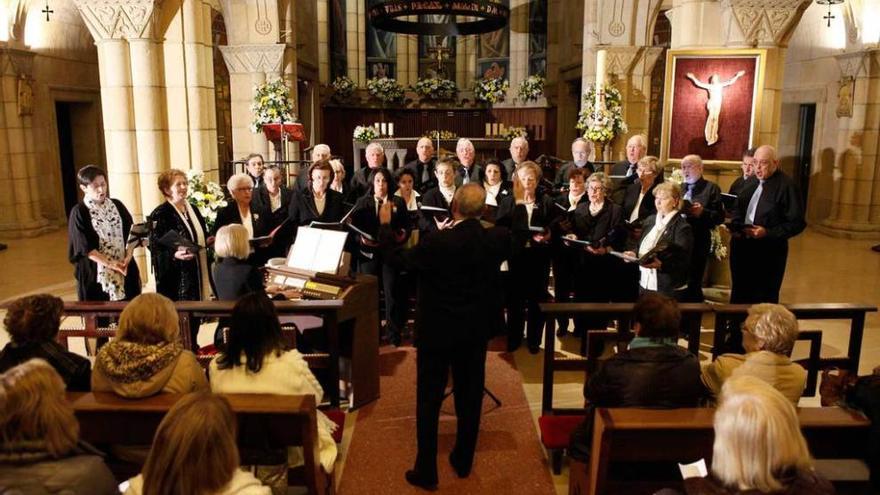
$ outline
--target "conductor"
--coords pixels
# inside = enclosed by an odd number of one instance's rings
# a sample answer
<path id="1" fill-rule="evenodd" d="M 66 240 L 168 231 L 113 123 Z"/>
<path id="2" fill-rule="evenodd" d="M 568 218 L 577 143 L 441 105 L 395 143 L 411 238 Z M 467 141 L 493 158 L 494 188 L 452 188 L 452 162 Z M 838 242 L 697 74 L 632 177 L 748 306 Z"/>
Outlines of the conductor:
<path id="1" fill-rule="evenodd" d="M 416 247 L 405 251 L 395 246 L 393 232 L 390 226 L 392 212 L 387 202 L 380 209 L 380 247 L 389 263 L 417 274 L 418 292 L 415 322 L 415 345 L 417 349 L 417 435 L 418 451 L 414 468 L 406 472 L 406 479 L 412 485 L 431 490 L 436 488 L 438 481 L 437 454 L 439 414 L 450 368 L 452 373 L 457 426 L 455 446 L 449 455 L 449 461 L 459 477 L 467 477 L 471 471 L 479 428 L 485 377 L 485 364 L 488 339 L 493 317 L 500 308 L 501 300 L 487 300 L 485 295 L 491 293 L 501 262 L 509 257 L 511 240 L 508 231 L 501 227 L 484 228 L 479 221 L 485 203 L 485 191 L 476 182 L 459 187 L 454 196 L 451 206 L 453 225 L 424 237 Z"/>

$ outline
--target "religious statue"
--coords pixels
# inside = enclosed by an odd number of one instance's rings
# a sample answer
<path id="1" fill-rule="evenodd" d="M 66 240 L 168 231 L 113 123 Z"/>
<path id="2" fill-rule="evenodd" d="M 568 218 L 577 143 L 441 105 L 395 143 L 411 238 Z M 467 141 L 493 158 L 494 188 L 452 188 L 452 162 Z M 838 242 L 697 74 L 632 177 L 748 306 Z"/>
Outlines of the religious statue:
<path id="1" fill-rule="evenodd" d="M 23 74 L 18 78 L 17 97 L 18 115 L 22 116 L 33 115 L 33 81 L 25 75 Z"/>
<path id="2" fill-rule="evenodd" d="M 705 129 L 705 138 L 709 147 L 718 141 L 719 118 L 723 100 L 723 92 L 724 88 L 733 84 L 741 77 L 746 74 L 744 70 L 740 70 L 730 79 L 724 82 L 719 82 L 720 78 L 717 74 L 711 75 L 707 84 L 700 81 L 691 73 L 687 73 L 687 77 L 698 87 L 706 90 L 709 94 L 707 105 L 708 114 Z"/>
<path id="3" fill-rule="evenodd" d="M 851 77 L 845 77 L 839 82 L 838 95 L 838 103 L 836 111 L 837 117 L 853 117 L 853 105 L 854 79 Z"/>

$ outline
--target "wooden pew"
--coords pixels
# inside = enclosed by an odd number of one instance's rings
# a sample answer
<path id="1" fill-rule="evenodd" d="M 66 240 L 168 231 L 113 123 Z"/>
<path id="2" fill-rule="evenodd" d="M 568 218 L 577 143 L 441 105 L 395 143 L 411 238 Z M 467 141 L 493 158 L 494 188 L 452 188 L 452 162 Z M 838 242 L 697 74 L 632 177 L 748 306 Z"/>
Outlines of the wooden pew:
<path id="1" fill-rule="evenodd" d="M 631 493 L 623 480 L 611 480 L 609 474 L 609 465 L 614 462 L 693 462 L 703 457 L 710 465 L 714 435 L 713 427 L 714 409 L 704 408 L 661 410 L 650 409 L 598 408 L 595 417 L 590 459 L 584 484 L 577 483 L 579 478 L 583 480 L 583 473 L 572 472 L 570 494 L 585 495 L 609 493 Z M 804 408 L 798 410 L 799 421 L 811 453 L 816 459 L 857 459 L 864 458 L 870 421 L 859 413 L 839 408 Z M 664 482 L 640 483 L 636 479 L 629 487 L 638 486 L 635 492 L 643 493 L 651 485 L 651 489 L 666 487 L 681 488 L 680 477 Z M 572 463 L 573 470 L 584 465 Z"/>
<path id="2" fill-rule="evenodd" d="M 283 449 L 294 446 L 303 446 L 304 467 L 291 470 L 288 476 L 289 482 L 301 478 L 310 495 L 328 495 L 334 493 L 333 477 L 323 472 L 316 447 L 318 443 L 316 404 L 313 396 L 287 396 L 263 394 L 223 394 L 229 401 L 238 419 L 238 449 L 243 452 L 249 449 Z M 73 407 L 80 426 L 80 438 L 95 445 L 151 445 L 159 424 L 167 412 L 183 395 L 177 394 L 162 394 L 138 400 L 125 399 L 110 393 L 80 393 L 68 392 L 67 396 Z"/>

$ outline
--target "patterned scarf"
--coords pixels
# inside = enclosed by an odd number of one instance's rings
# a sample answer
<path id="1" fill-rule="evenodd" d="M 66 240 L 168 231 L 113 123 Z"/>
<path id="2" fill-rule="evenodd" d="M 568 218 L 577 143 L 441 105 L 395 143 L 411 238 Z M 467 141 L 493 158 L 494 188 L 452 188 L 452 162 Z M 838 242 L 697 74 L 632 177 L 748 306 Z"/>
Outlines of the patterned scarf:
<path id="1" fill-rule="evenodd" d="M 113 381 L 126 384 L 141 381 L 146 381 L 170 365 L 180 354 L 183 350 L 180 344 L 174 343 L 145 344 L 119 340 L 117 339 L 106 344 L 97 355 L 94 369 L 99 370 Z"/>
<path id="2" fill-rule="evenodd" d="M 111 261 L 122 261 L 125 256 L 125 242 L 121 217 L 115 204 L 111 199 L 106 198 L 101 204 L 91 199 L 85 199 L 84 203 L 90 213 L 92 225 L 99 238 L 99 252 Z M 97 281 L 101 286 L 104 292 L 108 294 L 111 301 L 123 300 L 125 296 L 125 276 L 98 263 L 97 268 Z"/>

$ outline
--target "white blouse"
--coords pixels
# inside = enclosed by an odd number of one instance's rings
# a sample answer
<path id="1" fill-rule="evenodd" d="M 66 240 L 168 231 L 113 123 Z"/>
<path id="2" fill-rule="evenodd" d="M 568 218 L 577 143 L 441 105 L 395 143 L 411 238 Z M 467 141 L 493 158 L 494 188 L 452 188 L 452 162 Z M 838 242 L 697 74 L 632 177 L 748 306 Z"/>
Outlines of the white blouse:
<path id="1" fill-rule="evenodd" d="M 658 212 L 656 215 L 656 220 L 654 226 L 645 236 L 640 245 L 638 252 L 638 256 L 640 257 L 652 250 L 656 245 L 671 220 L 678 214 L 678 210 L 673 210 L 666 215 L 662 215 Z M 647 290 L 657 291 L 657 269 L 651 269 L 639 266 L 640 274 L 640 283 L 641 287 Z"/>

